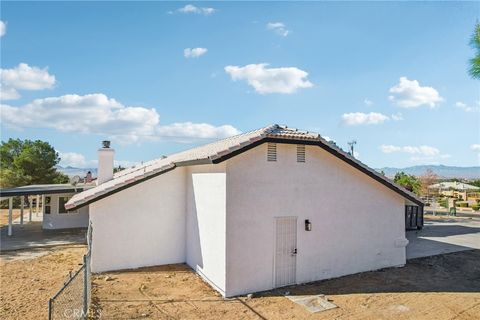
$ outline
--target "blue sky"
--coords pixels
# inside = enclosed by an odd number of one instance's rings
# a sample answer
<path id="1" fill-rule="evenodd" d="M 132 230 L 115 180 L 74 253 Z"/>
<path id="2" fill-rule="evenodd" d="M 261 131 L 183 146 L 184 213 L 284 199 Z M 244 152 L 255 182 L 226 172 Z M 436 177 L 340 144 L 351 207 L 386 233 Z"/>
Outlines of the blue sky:
<path id="1" fill-rule="evenodd" d="M 51 2 L 47 3 L 1 2 L 1 19 L 3 23 L 1 43 L 2 92 L 1 139 L 22 138 L 48 140 L 62 155 L 62 165 L 92 166 L 101 140 L 110 139 L 117 152 L 116 158 L 126 164 L 148 160 L 233 134 L 277 123 L 317 132 L 336 141 L 339 146 L 346 148 L 349 140 L 356 139 L 359 159 L 373 167 L 436 164 L 467 166 L 479 164 L 480 140 L 480 102 L 479 82 L 468 77 L 467 63 L 474 53 L 468 43 L 480 10 L 479 2 L 287 2 L 140 2 Z"/>

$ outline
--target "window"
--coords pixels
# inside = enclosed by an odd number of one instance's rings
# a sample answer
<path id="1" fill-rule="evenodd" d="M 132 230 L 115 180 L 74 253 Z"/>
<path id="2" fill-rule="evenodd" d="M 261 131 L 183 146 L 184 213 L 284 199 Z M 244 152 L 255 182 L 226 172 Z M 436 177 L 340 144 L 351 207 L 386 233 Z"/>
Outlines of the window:
<path id="1" fill-rule="evenodd" d="M 267 150 L 267 161 L 269 161 L 273 162 L 277 161 L 277 152 L 276 143 L 268 143 Z"/>
<path id="2" fill-rule="evenodd" d="M 71 214 L 72 212 L 74 213 L 78 211 L 67 211 L 66 207 L 65 209 L 65 204 L 67 203 L 70 198 L 71 197 L 59 197 L 58 207 L 59 209 L 58 213 L 61 214 L 65 214 L 70 212 Z"/>
<path id="3" fill-rule="evenodd" d="M 305 145 L 297 145 L 297 162 L 301 163 L 305 163 L 306 157 L 306 150 Z"/>
<path id="4" fill-rule="evenodd" d="M 44 210 L 44 214 L 51 214 L 51 198 L 50 196 L 46 196 L 45 199 Z"/>

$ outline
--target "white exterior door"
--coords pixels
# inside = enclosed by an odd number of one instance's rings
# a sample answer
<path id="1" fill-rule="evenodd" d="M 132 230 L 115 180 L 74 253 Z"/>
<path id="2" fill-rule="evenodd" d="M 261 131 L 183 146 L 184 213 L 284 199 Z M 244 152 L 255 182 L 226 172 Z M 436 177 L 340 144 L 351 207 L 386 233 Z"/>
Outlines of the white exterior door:
<path id="1" fill-rule="evenodd" d="M 274 265 L 275 287 L 280 287 L 295 284 L 296 282 L 296 270 L 297 238 L 297 217 L 277 217 L 275 220 L 275 234 L 276 238 L 275 243 L 275 261 Z"/>

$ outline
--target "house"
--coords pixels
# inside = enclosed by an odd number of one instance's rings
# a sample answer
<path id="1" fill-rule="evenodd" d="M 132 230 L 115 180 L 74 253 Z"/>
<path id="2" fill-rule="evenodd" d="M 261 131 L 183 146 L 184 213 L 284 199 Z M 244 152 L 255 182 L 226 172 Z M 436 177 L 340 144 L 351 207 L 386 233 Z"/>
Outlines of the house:
<path id="1" fill-rule="evenodd" d="M 291 129 L 285 126 L 273 125 L 165 157 L 113 174 L 111 162 L 106 165 L 102 162 L 113 154 L 112 150 L 104 149 L 108 156 L 99 158 L 99 176 L 105 173 L 104 164 L 108 171 L 107 181 L 96 187 L 75 195 L 65 206 L 70 210 L 89 205 L 93 231 L 92 244 L 92 272 L 98 272 L 167 264 L 186 263 L 224 296 L 228 297 L 285 286 L 394 266 L 403 266 L 406 262 L 405 212 L 407 207 L 421 208 L 417 212 L 423 212 L 423 203 L 418 197 L 374 171 L 317 134 Z"/>
<path id="2" fill-rule="evenodd" d="M 452 197 L 467 201 L 470 200 L 473 204 L 478 199 L 480 199 L 480 187 L 465 183 L 456 181 L 452 181 L 450 182 L 442 182 L 430 185 L 428 188 L 434 192 L 438 193 L 438 194 L 443 196 Z"/>
<path id="3" fill-rule="evenodd" d="M 23 224 L 25 205 L 25 200 L 27 200 L 29 215 L 29 220 L 32 221 L 32 214 L 35 210 L 35 215 L 42 214 L 42 229 L 59 229 L 82 228 L 87 228 L 89 223 L 88 206 L 73 210 L 66 210 L 65 205 L 73 195 L 94 186 L 95 185 L 84 183 L 74 185 L 68 184 L 49 184 L 31 185 L 12 188 L 0 189 L 0 196 L 1 200 L 9 200 L 9 218 L 8 235 L 13 235 L 12 220 L 13 197 L 20 197 L 20 223 Z"/>

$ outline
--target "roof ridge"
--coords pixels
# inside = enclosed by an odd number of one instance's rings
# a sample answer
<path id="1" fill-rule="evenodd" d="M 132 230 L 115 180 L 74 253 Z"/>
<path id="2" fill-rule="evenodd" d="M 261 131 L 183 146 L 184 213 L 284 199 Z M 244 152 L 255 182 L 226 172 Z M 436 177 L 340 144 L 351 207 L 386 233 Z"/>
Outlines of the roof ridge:
<path id="1" fill-rule="evenodd" d="M 419 204 L 423 203 L 417 196 L 383 176 L 333 143 L 328 142 L 320 134 L 307 131 L 300 131 L 295 128 L 290 128 L 276 124 L 272 124 L 261 128 L 250 131 L 185 150 L 152 160 L 132 168 L 123 170 L 116 174 L 113 179 L 74 196 L 66 205 L 70 209 L 84 205 L 135 184 L 173 169 L 178 166 L 213 163 L 218 163 L 259 144 L 266 140 L 290 143 L 311 144 L 317 145 L 380 182 L 386 185 L 393 190 L 399 192 L 411 200 Z"/>

